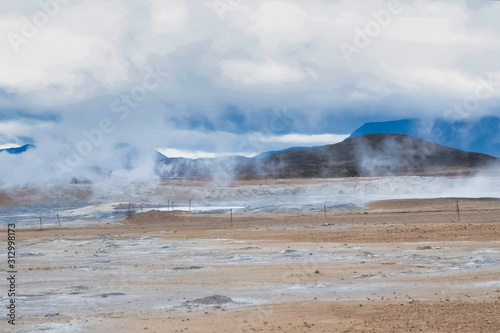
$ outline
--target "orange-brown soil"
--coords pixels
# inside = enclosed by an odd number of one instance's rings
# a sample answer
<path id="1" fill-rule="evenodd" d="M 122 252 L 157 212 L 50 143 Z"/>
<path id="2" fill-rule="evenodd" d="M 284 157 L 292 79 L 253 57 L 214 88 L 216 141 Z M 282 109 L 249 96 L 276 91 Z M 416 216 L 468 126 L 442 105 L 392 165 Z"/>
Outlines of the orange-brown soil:
<path id="1" fill-rule="evenodd" d="M 234 215 L 232 221 L 229 214 L 193 214 L 185 212 L 149 212 L 135 215 L 130 219 L 113 223 L 43 229 L 18 229 L 16 245 L 20 255 L 18 262 L 18 330 L 29 330 L 100 332 L 431 332 L 500 332 L 500 201 L 459 199 L 460 221 L 456 209 L 456 199 L 432 199 L 426 200 L 395 200 L 370 203 L 364 210 L 316 212 L 304 214 Z M 9 328 L 5 322 L 0 324 L 2 332 Z"/>

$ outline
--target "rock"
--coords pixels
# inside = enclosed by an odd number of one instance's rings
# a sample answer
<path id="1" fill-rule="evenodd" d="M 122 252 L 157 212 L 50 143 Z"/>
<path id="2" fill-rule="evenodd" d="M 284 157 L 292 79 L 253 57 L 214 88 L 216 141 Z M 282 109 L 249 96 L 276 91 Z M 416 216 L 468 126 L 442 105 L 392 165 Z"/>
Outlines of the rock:
<path id="1" fill-rule="evenodd" d="M 214 295 L 212 296 L 208 296 L 203 298 L 192 300 L 194 301 L 189 302 L 189 303 L 201 305 L 215 305 L 231 303 L 234 301 L 229 297 L 220 295 Z"/>

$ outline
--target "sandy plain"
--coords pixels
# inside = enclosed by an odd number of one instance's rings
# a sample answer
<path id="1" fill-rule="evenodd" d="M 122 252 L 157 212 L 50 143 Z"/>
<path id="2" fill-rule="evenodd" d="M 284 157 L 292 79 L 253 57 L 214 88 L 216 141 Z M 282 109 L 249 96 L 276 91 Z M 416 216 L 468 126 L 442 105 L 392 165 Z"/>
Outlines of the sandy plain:
<path id="1" fill-rule="evenodd" d="M 233 214 L 232 222 L 229 214 L 197 214 L 177 211 L 169 212 L 150 211 L 122 221 L 78 226 L 18 229 L 16 235 L 17 259 L 17 315 L 16 327 L 0 322 L 0 332 L 349 332 L 500 332 L 500 201 L 493 199 L 459 199 L 460 222 L 456 210 L 456 199 L 451 199 L 395 200 L 372 202 L 362 209 L 304 213 L 256 214 Z M 7 297 L 2 294 L 2 305 Z"/>

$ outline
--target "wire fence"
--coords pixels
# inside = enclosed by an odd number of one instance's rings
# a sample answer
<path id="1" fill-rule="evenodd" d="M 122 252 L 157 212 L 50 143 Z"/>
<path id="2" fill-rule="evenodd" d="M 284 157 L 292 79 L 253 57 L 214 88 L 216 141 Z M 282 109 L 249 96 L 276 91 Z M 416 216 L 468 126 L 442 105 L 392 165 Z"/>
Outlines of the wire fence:
<path id="1" fill-rule="evenodd" d="M 85 213 L 78 213 L 79 210 L 84 210 L 90 206 L 67 207 L 60 207 L 57 209 L 45 207 L 33 207 L 28 210 L 23 207 L 12 207 L 9 212 L 0 213 L 0 219 L 11 223 L 15 223 L 27 227 L 38 227 L 42 229 L 45 227 L 63 227 L 79 221 L 86 221 L 84 222 L 96 221 L 100 222 L 104 220 L 108 222 L 126 218 L 138 213 L 144 213 L 150 211 L 185 211 L 189 212 L 196 211 L 211 211 L 219 213 L 226 213 L 231 214 L 231 223 L 233 209 L 230 208 L 208 205 L 202 202 L 195 202 L 191 199 L 187 200 L 168 200 L 159 204 L 148 203 L 122 202 L 109 209 L 105 210 L 101 210 L 96 206 L 95 210 L 90 209 Z"/>
<path id="2" fill-rule="evenodd" d="M 115 205 L 115 209 L 120 210 L 126 210 L 130 211 L 134 210 L 143 212 L 152 210 L 167 211 L 181 210 L 186 211 L 190 211 L 194 208 L 194 204 L 193 200 L 176 201 L 168 199 L 166 203 L 151 204 L 137 203 L 128 202 L 130 203 L 121 203 L 116 206 Z M 198 203 L 198 207 L 200 206 Z"/>
<path id="3" fill-rule="evenodd" d="M 20 224 L 26 227 L 38 227 L 42 229 L 45 227 L 61 227 L 70 225 L 75 222 L 82 221 L 89 222 L 93 221 L 102 222 L 103 220 L 108 222 L 133 217 L 134 214 L 152 211 L 176 211 L 199 212 L 203 211 L 215 213 L 228 214 L 230 219 L 231 226 L 233 226 L 233 213 L 238 212 L 238 208 L 244 207 L 225 207 L 208 205 L 202 202 L 195 202 L 191 200 L 169 200 L 165 203 L 151 204 L 153 203 L 135 203 L 131 202 L 121 203 L 113 206 L 111 210 L 107 210 L 101 211 L 97 209 L 86 214 L 78 214 L 73 212 L 87 207 L 74 208 L 73 210 L 61 209 L 61 213 L 56 213 L 53 208 L 48 212 L 41 209 L 39 215 L 30 210 L 30 213 L 22 212 L 18 214 L 4 215 L 0 213 L 0 219 L 12 223 Z M 454 206 L 444 210 L 454 212 L 459 223 L 462 219 L 461 213 L 465 210 L 461 209 L 459 199 L 453 201 Z M 311 210 L 321 213 L 321 217 L 325 219 L 332 217 L 328 213 L 328 207 L 324 204 L 323 207 Z M 335 207 L 330 207 L 330 211 L 336 211 Z M 69 212 L 66 216 L 62 211 Z"/>

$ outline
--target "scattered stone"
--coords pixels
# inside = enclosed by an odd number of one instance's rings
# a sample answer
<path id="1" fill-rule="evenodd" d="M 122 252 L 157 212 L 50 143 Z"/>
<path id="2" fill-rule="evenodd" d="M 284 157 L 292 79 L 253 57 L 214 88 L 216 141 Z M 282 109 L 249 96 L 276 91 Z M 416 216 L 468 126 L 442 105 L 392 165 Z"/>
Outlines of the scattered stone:
<path id="1" fill-rule="evenodd" d="M 212 295 L 214 296 L 209 296 L 191 301 L 185 303 L 188 303 L 200 305 L 217 305 L 222 304 L 233 303 L 233 301 L 230 297 L 219 295 Z"/>
<path id="2" fill-rule="evenodd" d="M 106 293 L 98 295 L 103 298 L 107 298 L 109 296 L 123 296 L 127 294 L 124 293 Z"/>
<path id="3" fill-rule="evenodd" d="M 44 254 L 40 253 L 33 253 L 29 252 L 27 253 L 22 253 L 18 256 L 23 257 L 32 257 L 45 256 Z"/>
<path id="4" fill-rule="evenodd" d="M 187 270 L 194 270 L 201 269 L 204 267 L 202 266 L 190 266 L 188 267 L 174 267 L 173 269 L 174 271 Z"/>

